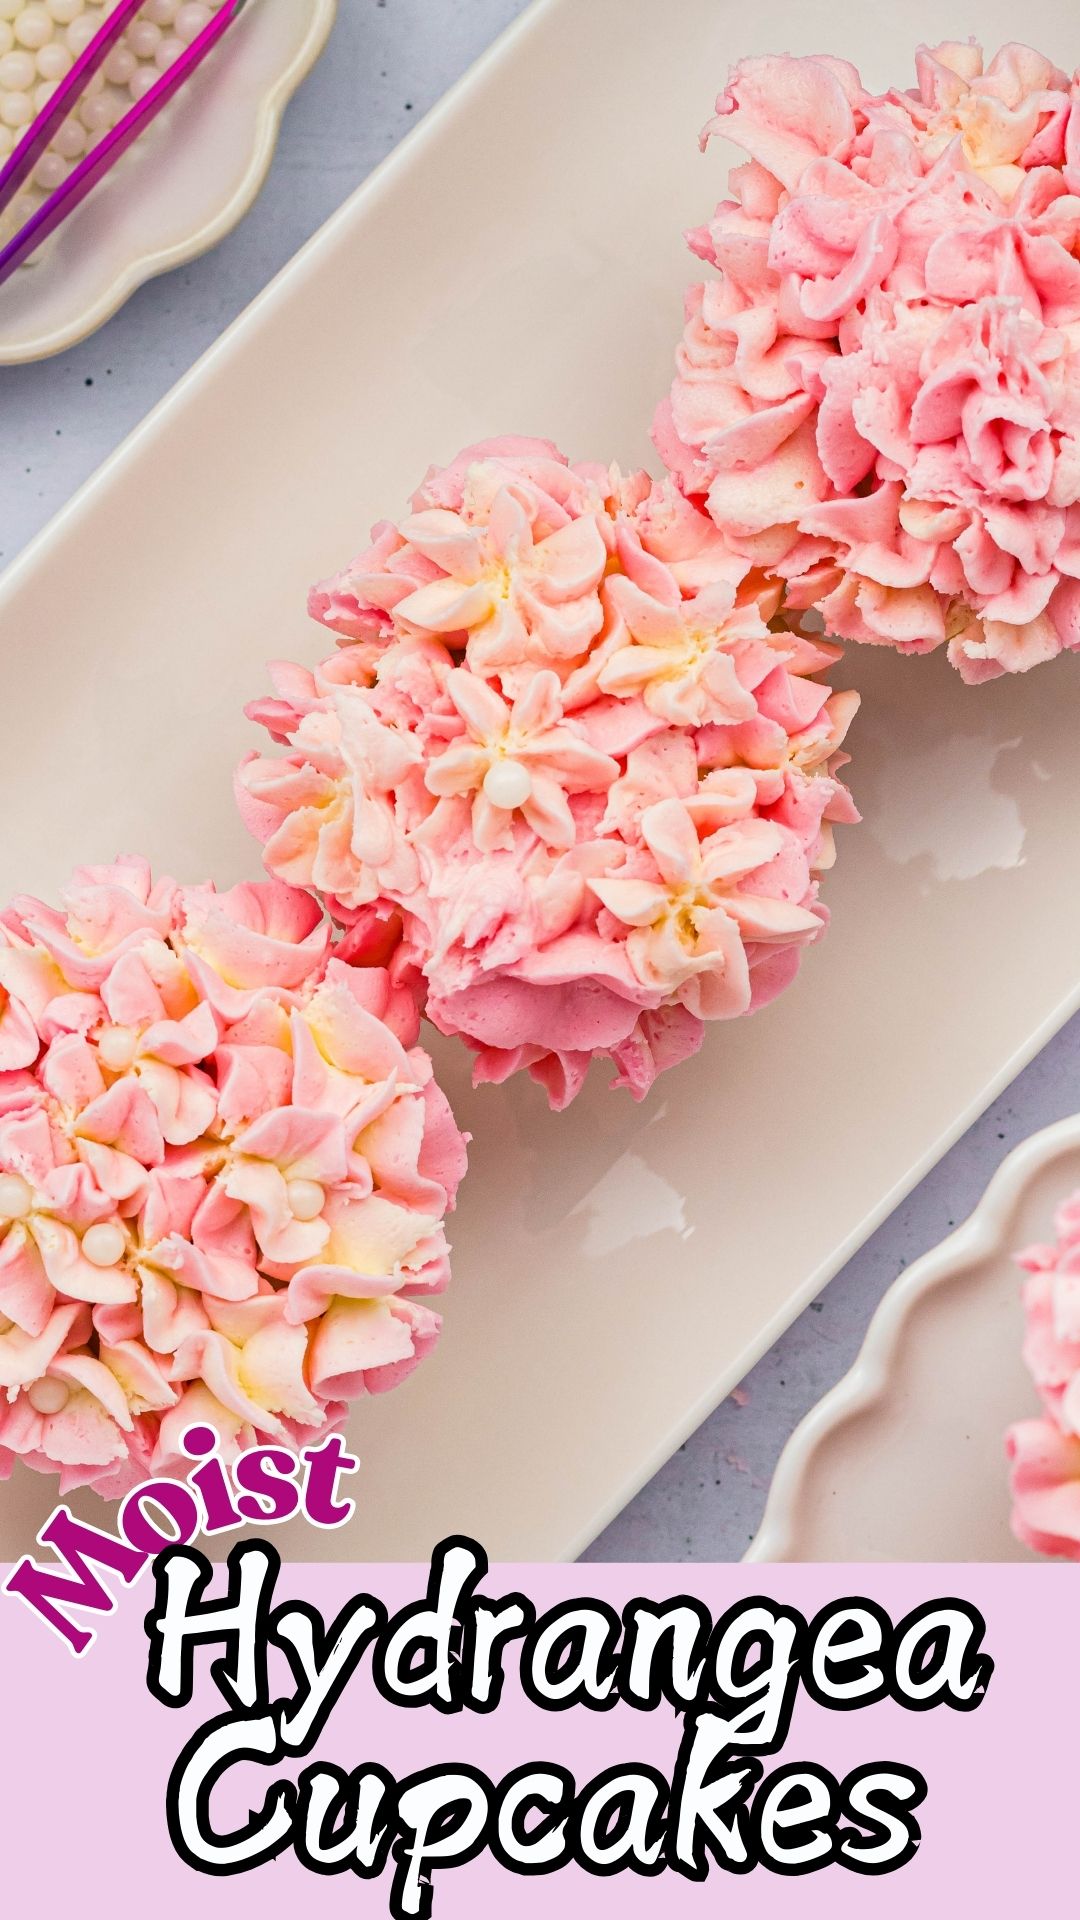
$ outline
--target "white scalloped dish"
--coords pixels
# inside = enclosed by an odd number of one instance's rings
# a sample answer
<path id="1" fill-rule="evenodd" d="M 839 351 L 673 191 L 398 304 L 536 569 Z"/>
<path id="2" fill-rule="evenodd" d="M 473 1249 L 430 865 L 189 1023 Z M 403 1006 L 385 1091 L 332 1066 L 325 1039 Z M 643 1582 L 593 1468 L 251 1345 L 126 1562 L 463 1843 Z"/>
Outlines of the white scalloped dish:
<path id="1" fill-rule="evenodd" d="M 0 366 L 48 357 L 79 342 L 109 318 L 140 284 L 199 255 L 223 238 L 251 206 L 268 171 L 285 105 L 323 49 L 335 15 L 337 0 L 261 0 L 243 13 L 204 66 L 46 246 L 0 289 Z"/>
<path id="2" fill-rule="evenodd" d="M 1011 1534 L 1003 1435 L 1010 1422 L 1037 1412 L 1037 1396 L 1022 1361 L 1021 1276 L 1011 1258 L 1016 1249 L 1052 1237 L 1052 1215 L 1059 1202 L 1080 1185 L 1080 1116 L 1074 1116 L 1035 1134 L 1006 1158 L 969 1220 L 893 1284 L 876 1312 L 855 1366 L 797 1427 L 778 1464 L 761 1529 L 746 1557 L 750 1561 L 1011 1561 L 1033 1557 Z"/>

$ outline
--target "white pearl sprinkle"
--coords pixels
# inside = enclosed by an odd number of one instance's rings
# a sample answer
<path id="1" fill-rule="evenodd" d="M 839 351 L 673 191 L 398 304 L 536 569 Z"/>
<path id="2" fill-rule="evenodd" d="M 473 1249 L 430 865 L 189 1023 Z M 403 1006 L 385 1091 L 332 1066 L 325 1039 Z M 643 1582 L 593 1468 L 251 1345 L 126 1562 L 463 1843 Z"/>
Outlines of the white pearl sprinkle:
<path id="1" fill-rule="evenodd" d="M 0 1218 L 11 1220 L 24 1218 L 30 1214 L 33 1204 L 33 1193 L 29 1184 L 20 1174 L 8 1172 L 0 1175 Z"/>
<path id="2" fill-rule="evenodd" d="M 127 45 L 122 42 L 112 49 L 104 64 L 102 70 L 109 83 L 123 87 L 127 85 L 137 66 L 136 57 Z"/>
<path id="3" fill-rule="evenodd" d="M 315 1219 L 321 1214 L 325 1201 L 325 1192 L 321 1185 L 314 1181 L 306 1179 L 295 1179 L 287 1182 L 286 1189 L 286 1197 L 291 1211 L 296 1219 L 305 1222 Z"/>
<path id="4" fill-rule="evenodd" d="M 0 159 L 4 158 L 13 151 L 16 142 L 14 130 L 0 122 Z"/>
<path id="5" fill-rule="evenodd" d="M 161 28 L 171 27 L 175 21 L 179 6 L 181 0 L 150 0 L 144 12 L 148 19 Z"/>
<path id="6" fill-rule="evenodd" d="M 77 119 L 71 118 L 59 128 L 50 143 L 53 150 L 68 160 L 75 160 L 85 152 L 87 143 L 86 131 Z"/>
<path id="7" fill-rule="evenodd" d="M 113 125 L 117 116 L 112 97 L 107 94 L 100 94 L 96 96 L 82 101 L 79 108 L 79 119 L 90 134 L 101 134 Z"/>
<path id="8" fill-rule="evenodd" d="M 492 805 L 504 810 L 513 810 L 525 804 L 532 795 L 532 779 L 527 767 L 514 760 L 505 759 L 494 761 L 486 773 L 483 783 L 483 792 Z"/>
<path id="9" fill-rule="evenodd" d="M 34 51 L 38 50 L 50 40 L 53 30 L 53 24 L 44 6 L 38 5 L 31 5 L 24 8 L 14 21 L 14 31 L 16 42 Z"/>
<path id="10" fill-rule="evenodd" d="M 57 24 L 67 26 L 76 20 L 83 11 L 84 0 L 45 0 L 48 13 Z"/>
<path id="11" fill-rule="evenodd" d="M 119 1025 L 104 1026 L 97 1035 L 97 1045 L 99 1060 L 111 1072 L 124 1073 L 131 1065 L 137 1050 L 137 1035 L 134 1029 Z"/>
<path id="12" fill-rule="evenodd" d="M 162 38 L 161 28 L 150 19 L 140 19 L 128 30 L 127 43 L 133 53 L 140 59 L 153 59 Z"/>
<path id="13" fill-rule="evenodd" d="M 147 66 L 139 66 L 129 82 L 129 93 L 136 102 L 142 99 L 158 81 L 159 76 L 155 68 Z"/>
<path id="14" fill-rule="evenodd" d="M 33 85 L 37 76 L 36 62 L 31 54 L 21 49 L 5 54 L 0 60 L 0 88 L 6 91 L 28 91 Z"/>
<path id="15" fill-rule="evenodd" d="M 68 173 L 68 165 L 58 153 L 48 152 L 41 157 L 35 168 L 33 177 L 36 184 L 45 192 L 52 192 L 62 184 Z"/>
<path id="16" fill-rule="evenodd" d="M 69 50 L 60 41 L 52 41 L 38 51 L 36 58 L 37 71 L 44 80 L 57 81 L 66 75 L 74 62 Z"/>
<path id="17" fill-rule="evenodd" d="M 182 6 L 177 13 L 175 24 L 176 36 L 185 44 L 191 44 L 211 19 L 211 9 L 197 0 L 189 0 L 189 3 Z"/>
<path id="18" fill-rule="evenodd" d="M 22 10 L 23 0 L 0 0 L 0 20 L 12 23 Z"/>
<path id="19" fill-rule="evenodd" d="M 0 57 L 6 56 L 11 50 L 14 44 L 13 30 L 8 22 L 0 20 Z"/>
<path id="20" fill-rule="evenodd" d="M 66 44 L 74 55 L 81 53 L 94 37 L 98 29 L 99 22 L 85 15 L 81 15 L 74 18 L 66 29 Z"/>
<path id="21" fill-rule="evenodd" d="M 32 1383 L 27 1392 L 27 1398 L 32 1408 L 41 1415 L 53 1415 L 63 1410 L 69 1400 L 69 1387 L 61 1380 L 46 1376 Z"/>
<path id="22" fill-rule="evenodd" d="M 85 1258 L 94 1266 L 103 1268 L 114 1267 L 124 1255 L 125 1237 L 120 1227 L 112 1222 L 100 1222 L 88 1228 L 82 1237 L 82 1251 Z"/>
<path id="23" fill-rule="evenodd" d="M 155 55 L 155 64 L 162 73 L 172 67 L 176 60 L 182 56 L 185 50 L 184 43 L 173 35 L 162 40 Z"/>
<path id="24" fill-rule="evenodd" d="M 0 102 L 0 121 L 12 128 L 21 128 L 27 126 L 34 118 L 33 101 L 27 93 L 14 92 L 6 95 Z"/>

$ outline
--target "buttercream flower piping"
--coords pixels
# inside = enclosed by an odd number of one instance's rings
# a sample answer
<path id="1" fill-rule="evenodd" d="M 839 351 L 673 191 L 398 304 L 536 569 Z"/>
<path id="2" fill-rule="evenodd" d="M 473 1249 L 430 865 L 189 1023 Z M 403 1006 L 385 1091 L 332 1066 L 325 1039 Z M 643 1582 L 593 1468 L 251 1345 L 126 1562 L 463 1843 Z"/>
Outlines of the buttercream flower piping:
<path id="1" fill-rule="evenodd" d="M 1043 1406 L 1042 1416 L 1014 1423 L 1006 1437 L 1013 1497 L 1012 1526 L 1018 1538 L 1037 1552 L 1080 1560 L 1080 1194 L 1075 1194 L 1060 1206 L 1055 1218 L 1056 1241 L 1031 1247 L 1017 1257 L 1027 1276 L 1022 1292 L 1026 1323 L 1023 1354 Z"/>
<path id="2" fill-rule="evenodd" d="M 58 909 L 21 897 L 0 914 L 0 986 L 5 997 L 0 1074 L 0 1474 L 16 1460 L 60 1474 L 62 1490 L 88 1483 L 111 1496 L 178 1463 L 184 1428 L 209 1423 L 231 1451 L 262 1438 L 296 1446 L 339 1423 L 354 1396 L 395 1384 L 431 1345 L 440 1324 L 423 1297 L 442 1288 L 449 1274 L 442 1222 L 464 1168 L 464 1145 L 417 1041 L 417 1000 L 400 970 L 350 964 L 310 896 L 274 880 L 218 893 L 151 879 L 144 861 L 121 860 L 111 867 L 78 870 Z"/>
<path id="3" fill-rule="evenodd" d="M 517 811 L 545 846 L 567 848 L 575 842 L 575 826 L 567 795 L 607 790 L 619 774 L 618 762 L 591 745 L 581 728 L 563 723 L 562 690 L 556 673 L 538 669 L 527 688 L 510 706 L 491 685 L 462 667 L 448 671 L 444 688 L 465 726 L 465 734 L 430 761 L 425 772 L 425 786 L 439 798 L 473 793 L 472 834 L 481 853 L 512 844 L 513 816 Z"/>
<path id="4" fill-rule="evenodd" d="M 780 898 L 740 890 L 740 883 L 768 866 L 784 849 L 780 830 L 767 821 L 751 818 L 717 828 L 702 841 L 687 804 L 673 798 L 650 806 L 641 817 L 641 851 L 627 863 L 638 871 L 589 882 L 592 890 L 616 920 L 628 927 L 627 952 L 637 977 L 668 995 L 697 981 L 693 1010 L 708 1018 L 745 1010 L 751 997 L 742 937 L 771 942 L 816 936 L 821 924 L 813 911 Z"/>
<path id="5" fill-rule="evenodd" d="M 764 1003 L 791 979 L 803 947 L 825 928 L 816 877 L 832 860 L 831 823 L 858 817 L 837 775 L 856 697 L 832 694 L 815 676 L 839 651 L 790 626 L 782 613 L 784 582 L 732 546 L 672 484 L 568 462 L 545 441 L 505 440 L 466 450 L 448 469 L 430 471 L 399 529 L 383 522 L 366 553 L 312 596 L 312 610 L 340 635 L 341 651 L 313 671 L 276 666 L 274 697 L 248 708 L 286 752 L 250 757 L 240 769 L 237 798 L 272 873 L 317 890 L 359 953 L 395 951 L 421 981 L 431 1021 L 474 1048 L 478 1079 L 499 1080 L 522 1068 L 544 1083 L 555 1106 L 572 1099 L 593 1056 L 608 1055 L 635 1096 L 700 1044 L 704 1020 L 736 1016 Z"/>
<path id="6" fill-rule="evenodd" d="M 744 144 L 751 158 L 730 176 L 731 197 L 689 242 L 719 276 L 691 290 L 673 390 L 657 416 L 654 436 L 666 463 L 745 557 L 766 561 L 786 583 L 789 604 L 818 604 L 832 632 L 918 654 L 943 646 L 968 682 L 1026 669 L 1080 643 L 1080 103 L 1077 83 L 1032 49 L 1008 45 L 985 67 L 977 46 L 946 43 L 917 53 L 917 87 L 873 96 L 849 64 L 825 57 L 750 59 L 735 68 L 705 137 L 718 133 Z"/>

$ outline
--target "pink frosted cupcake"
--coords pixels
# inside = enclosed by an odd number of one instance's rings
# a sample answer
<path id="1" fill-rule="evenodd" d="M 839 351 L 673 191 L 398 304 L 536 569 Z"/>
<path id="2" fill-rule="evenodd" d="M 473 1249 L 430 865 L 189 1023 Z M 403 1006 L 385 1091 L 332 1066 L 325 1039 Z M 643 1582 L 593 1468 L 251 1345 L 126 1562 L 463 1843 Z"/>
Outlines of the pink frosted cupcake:
<path id="1" fill-rule="evenodd" d="M 1028 1274 L 1023 1291 L 1026 1325 L 1024 1357 L 1043 1403 L 1043 1417 L 1020 1422 L 1010 1428 L 1005 1442 L 1011 1466 L 1013 1502 L 1012 1525 L 1017 1537 L 1038 1552 L 1080 1560 L 1080 1192 L 1064 1203 L 1055 1216 L 1056 1243 L 1036 1245 L 1018 1256 L 1018 1263 Z"/>
<path id="2" fill-rule="evenodd" d="M 967 682 L 1024 670 L 1080 643 L 1080 89 L 1048 60 L 1023 46 L 1006 46 L 985 69 L 977 46 L 947 43 L 916 55 L 917 87 L 873 96 L 850 64 L 828 57 L 747 59 L 735 69 L 703 138 L 730 137 L 751 156 L 729 176 L 731 195 L 689 244 L 719 275 L 691 289 L 674 385 L 655 422 L 655 440 L 668 466 L 748 561 L 768 563 L 842 637 L 924 654 L 942 645 Z"/>
<path id="3" fill-rule="evenodd" d="M 608 1056 L 635 1097 L 700 1045 L 705 1021 L 735 1017 L 767 1002 L 792 979 L 804 947 L 825 930 L 817 877 L 832 860 L 831 823 L 858 817 L 838 776 L 841 743 L 857 702 L 815 678 L 839 652 L 780 621 L 781 583 L 729 547 L 708 518 L 669 484 L 568 462 L 546 441 L 505 439 L 466 450 L 448 469 L 430 471 L 401 524 L 381 523 L 367 552 L 312 595 L 312 613 L 338 635 L 339 650 L 314 671 L 286 663 L 273 668 L 275 695 L 247 709 L 286 751 L 250 757 L 239 770 L 238 801 L 275 877 L 316 891 L 350 932 L 351 948 L 421 974 L 429 1018 L 475 1050 L 478 1081 L 529 1071 L 561 1108 L 577 1093 L 593 1056 Z"/>
<path id="4" fill-rule="evenodd" d="M 0 916 L 0 1476 L 17 1460 L 60 1477 L 61 1491 L 89 1483 L 111 1498 L 148 1476 L 186 1466 L 179 1440 L 191 1424 L 216 1428 L 228 1454 L 268 1440 L 299 1449 L 339 1423 L 354 1396 L 394 1386 L 430 1348 L 440 1323 L 427 1301 L 449 1278 L 443 1221 L 465 1167 L 464 1144 L 417 1040 L 416 999 L 384 968 L 348 965 L 313 899 L 275 880 L 218 892 L 153 880 L 144 861 L 124 858 L 111 867 L 79 869 L 57 908 L 20 896 Z"/>

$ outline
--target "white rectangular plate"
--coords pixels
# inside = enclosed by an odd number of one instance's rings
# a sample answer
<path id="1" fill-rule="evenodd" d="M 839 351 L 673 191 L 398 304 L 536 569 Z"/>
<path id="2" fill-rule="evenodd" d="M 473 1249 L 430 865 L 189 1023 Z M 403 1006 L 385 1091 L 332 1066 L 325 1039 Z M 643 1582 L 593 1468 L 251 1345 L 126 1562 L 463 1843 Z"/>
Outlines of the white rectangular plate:
<path id="1" fill-rule="evenodd" d="M 690 263 L 680 235 L 721 197 L 729 155 L 698 156 L 695 136 L 730 60 L 753 50 L 826 46 L 853 58 L 877 84 L 908 79 L 914 42 L 940 31 L 936 4 L 889 14 L 861 4 L 738 6 L 706 0 L 544 0 L 343 209 L 10 572 L 0 593 L 3 817 L 0 887 L 52 892 L 73 863 L 142 848 L 162 870 L 229 883 L 258 864 L 231 806 L 230 769 L 253 738 L 240 705 L 264 686 L 267 656 L 318 657 L 320 640 L 303 615 L 306 586 L 360 547 L 372 518 L 397 511 L 427 464 L 500 430 L 552 435 L 575 457 L 646 461 L 650 412 L 667 383 Z M 361 1510 L 349 1534 L 281 1538 L 300 1557 L 416 1558 L 449 1530 L 473 1532 L 500 1559 L 555 1558 L 576 1553 L 732 1386 L 940 1153 L 1077 1004 L 1080 945 L 1080 660 L 969 691 L 939 658 L 914 663 L 855 649 L 843 676 L 864 688 L 852 776 L 867 823 L 842 834 L 840 865 L 827 888 L 835 925 L 789 994 L 755 1019 L 713 1030 L 702 1054 L 637 1106 L 596 1079 L 567 1115 L 552 1116 L 532 1084 L 471 1094 L 464 1059 L 436 1050 L 461 1122 L 474 1133 L 473 1164 L 455 1225 L 455 1275 L 441 1348 L 403 1390 L 359 1410 L 352 1429 L 365 1463 Z M 0 1559 L 23 1549 L 55 1488 L 19 1473 L 0 1497 Z M 1070 65 L 1058 0 L 1033 0 L 1024 29 Z M 1008 39 L 1012 14 L 997 0 L 949 18 L 950 31 Z"/>

